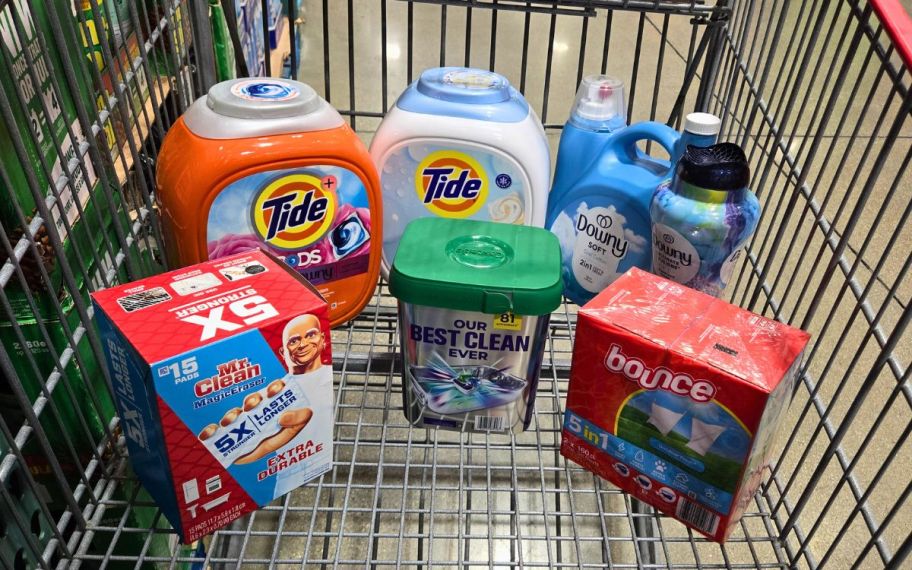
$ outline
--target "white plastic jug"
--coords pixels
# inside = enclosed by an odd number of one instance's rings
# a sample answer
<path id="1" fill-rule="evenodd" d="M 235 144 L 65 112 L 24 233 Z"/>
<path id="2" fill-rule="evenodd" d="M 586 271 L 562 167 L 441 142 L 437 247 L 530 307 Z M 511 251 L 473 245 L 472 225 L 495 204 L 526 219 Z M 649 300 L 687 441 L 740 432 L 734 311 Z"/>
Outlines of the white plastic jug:
<path id="1" fill-rule="evenodd" d="M 384 208 L 384 227 L 382 269 L 386 277 L 406 225 L 414 219 L 433 216 L 501 222 L 543 227 L 550 181 L 550 161 L 548 145 L 540 120 L 522 96 L 503 76 L 489 71 L 466 68 L 446 67 L 426 70 L 399 98 L 384 119 L 373 140 L 370 151 L 380 174 Z"/>

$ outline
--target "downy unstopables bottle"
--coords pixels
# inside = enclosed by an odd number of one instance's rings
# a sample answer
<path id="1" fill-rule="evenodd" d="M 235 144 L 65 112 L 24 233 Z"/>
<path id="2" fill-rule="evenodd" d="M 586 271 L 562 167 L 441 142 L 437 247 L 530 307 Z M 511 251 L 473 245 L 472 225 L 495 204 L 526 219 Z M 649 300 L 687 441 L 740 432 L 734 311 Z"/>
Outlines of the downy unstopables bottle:
<path id="1" fill-rule="evenodd" d="M 661 185 L 656 192 L 651 205 L 653 252 L 653 273 L 717 297 L 721 296 L 741 256 L 746 242 L 757 227 L 761 209 L 758 199 L 748 187 L 750 172 L 746 157 L 739 145 L 723 143 L 706 148 L 689 146 L 678 164 L 674 178 Z"/>
<path id="2" fill-rule="evenodd" d="M 650 233 L 649 204 L 656 187 L 669 176 L 669 162 L 647 156 L 636 147 L 639 140 L 656 141 L 671 156 L 680 134 L 663 124 L 648 121 L 626 126 L 623 83 L 612 77 L 595 75 L 584 78 L 579 88 L 573 109 L 561 136 L 554 182 L 549 198 L 546 225 L 559 239 L 561 246 L 564 295 L 578 304 L 584 304 L 631 267 L 648 270 L 652 259 Z"/>

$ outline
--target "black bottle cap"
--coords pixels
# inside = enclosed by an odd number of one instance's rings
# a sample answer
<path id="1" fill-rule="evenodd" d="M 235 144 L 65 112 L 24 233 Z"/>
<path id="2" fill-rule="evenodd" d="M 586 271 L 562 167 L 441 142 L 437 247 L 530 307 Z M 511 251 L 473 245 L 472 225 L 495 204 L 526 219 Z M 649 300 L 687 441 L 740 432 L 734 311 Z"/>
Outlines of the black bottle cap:
<path id="1" fill-rule="evenodd" d="M 707 147 L 699 147 L 688 145 L 684 154 L 677 164 L 676 175 L 683 181 L 700 188 L 720 190 L 736 190 L 748 187 L 750 179 L 750 168 L 743 150 L 737 144 L 729 143 L 722 143 Z"/>

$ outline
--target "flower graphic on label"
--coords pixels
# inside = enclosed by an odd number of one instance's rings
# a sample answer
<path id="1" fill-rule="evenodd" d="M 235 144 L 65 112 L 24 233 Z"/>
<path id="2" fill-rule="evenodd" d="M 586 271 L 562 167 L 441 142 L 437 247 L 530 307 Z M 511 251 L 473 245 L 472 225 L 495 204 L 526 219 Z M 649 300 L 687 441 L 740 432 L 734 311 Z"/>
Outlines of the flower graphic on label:
<path id="1" fill-rule="evenodd" d="M 488 208 L 492 221 L 504 223 L 519 224 L 523 224 L 523 217 L 524 213 L 522 200 L 518 194 L 514 192 L 494 201 L 488 205 Z"/>
<path id="2" fill-rule="evenodd" d="M 255 236 L 249 235 L 227 234 L 218 240 L 208 242 L 208 253 L 209 259 L 215 259 L 259 248 L 262 244 Z"/>

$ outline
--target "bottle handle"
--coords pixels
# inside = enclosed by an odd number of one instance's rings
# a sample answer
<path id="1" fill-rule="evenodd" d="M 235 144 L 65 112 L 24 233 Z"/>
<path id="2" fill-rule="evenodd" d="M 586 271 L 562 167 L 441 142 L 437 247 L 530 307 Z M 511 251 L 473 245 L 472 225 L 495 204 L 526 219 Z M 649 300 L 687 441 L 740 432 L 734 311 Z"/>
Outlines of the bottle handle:
<path id="1" fill-rule="evenodd" d="M 614 145 L 620 160 L 633 164 L 637 158 L 648 156 L 638 149 L 636 143 L 641 140 L 648 140 L 658 143 L 671 157 L 674 153 L 674 146 L 680 137 L 680 133 L 665 124 L 651 121 L 645 121 L 630 126 L 619 131 Z M 667 176 L 670 166 L 663 175 Z M 657 163 L 659 159 L 654 159 Z"/>

